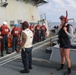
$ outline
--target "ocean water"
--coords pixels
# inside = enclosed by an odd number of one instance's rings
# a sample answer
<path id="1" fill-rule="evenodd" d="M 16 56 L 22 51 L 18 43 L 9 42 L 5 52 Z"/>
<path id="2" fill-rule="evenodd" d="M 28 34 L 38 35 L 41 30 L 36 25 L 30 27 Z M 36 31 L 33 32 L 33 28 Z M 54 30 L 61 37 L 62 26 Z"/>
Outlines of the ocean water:
<path id="1" fill-rule="evenodd" d="M 53 29 L 55 25 L 56 26 L 59 26 L 60 24 L 60 22 L 48 22 L 48 27 L 49 29 Z M 76 26 L 76 22 L 69 22 L 69 25 L 70 23 L 73 27 L 75 31 Z"/>

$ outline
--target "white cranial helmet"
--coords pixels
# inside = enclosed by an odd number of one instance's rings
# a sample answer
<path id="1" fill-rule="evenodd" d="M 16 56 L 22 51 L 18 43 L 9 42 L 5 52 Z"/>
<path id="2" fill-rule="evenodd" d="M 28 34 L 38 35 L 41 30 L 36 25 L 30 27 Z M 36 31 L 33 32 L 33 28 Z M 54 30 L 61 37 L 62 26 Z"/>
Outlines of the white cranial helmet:
<path id="1" fill-rule="evenodd" d="M 7 25 L 7 23 L 8 22 L 4 21 L 3 24 Z"/>
<path id="2" fill-rule="evenodd" d="M 42 24 L 45 25 L 45 23 Z"/>

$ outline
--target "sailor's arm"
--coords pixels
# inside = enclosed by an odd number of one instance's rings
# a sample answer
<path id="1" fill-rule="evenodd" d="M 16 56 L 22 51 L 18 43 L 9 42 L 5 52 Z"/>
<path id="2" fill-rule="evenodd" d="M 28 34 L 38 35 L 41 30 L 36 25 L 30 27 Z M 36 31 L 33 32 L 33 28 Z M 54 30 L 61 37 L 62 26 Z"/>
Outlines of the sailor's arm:
<path id="1" fill-rule="evenodd" d="M 64 27 L 64 31 L 65 31 L 69 38 L 73 38 L 73 27 L 71 26 L 69 26 L 69 32 L 68 32 L 66 27 Z"/>
<path id="2" fill-rule="evenodd" d="M 18 50 L 16 51 L 19 52 L 20 52 L 26 41 L 27 37 L 25 33 L 23 31 L 22 33 L 22 41 Z"/>

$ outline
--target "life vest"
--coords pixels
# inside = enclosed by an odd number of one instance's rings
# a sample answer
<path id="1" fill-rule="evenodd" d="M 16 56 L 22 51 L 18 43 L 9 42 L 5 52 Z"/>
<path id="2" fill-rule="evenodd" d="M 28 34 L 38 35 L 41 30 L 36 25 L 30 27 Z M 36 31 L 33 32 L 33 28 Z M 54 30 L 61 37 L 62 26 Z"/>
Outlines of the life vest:
<path id="1" fill-rule="evenodd" d="M 37 25 L 36 28 L 37 31 L 41 31 L 41 26 L 39 25 Z"/>
<path id="2" fill-rule="evenodd" d="M 8 27 L 9 26 L 3 25 L 0 27 L 2 28 L 1 35 L 5 35 L 9 34 L 10 31 Z"/>
<path id="3" fill-rule="evenodd" d="M 12 37 L 13 36 L 9 35 L 8 40 L 8 47 L 11 47 L 12 45 Z"/>
<path id="4" fill-rule="evenodd" d="M 46 28 L 43 24 L 41 27 L 43 31 L 46 31 Z"/>
<path id="5" fill-rule="evenodd" d="M 33 33 L 34 31 L 34 26 L 30 26 L 29 28 Z"/>
<path id="6" fill-rule="evenodd" d="M 19 31 L 18 27 L 14 27 L 12 30 L 12 35 L 15 36 L 19 36 L 19 32 L 18 29 Z"/>

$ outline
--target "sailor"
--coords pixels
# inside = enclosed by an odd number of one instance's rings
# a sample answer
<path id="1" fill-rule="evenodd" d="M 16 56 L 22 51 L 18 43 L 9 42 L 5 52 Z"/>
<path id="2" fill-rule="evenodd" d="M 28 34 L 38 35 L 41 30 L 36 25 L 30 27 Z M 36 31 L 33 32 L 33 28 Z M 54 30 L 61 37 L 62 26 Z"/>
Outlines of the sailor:
<path id="1" fill-rule="evenodd" d="M 46 28 L 45 23 L 42 23 L 41 30 L 41 34 L 42 40 L 45 40 L 46 32 L 47 29 Z"/>
<path id="2" fill-rule="evenodd" d="M 36 27 L 35 28 L 36 35 L 37 39 L 37 42 L 40 42 L 41 40 L 41 29 L 40 22 L 38 22 Z"/>
<path id="3" fill-rule="evenodd" d="M 18 52 L 20 52 L 21 49 L 21 54 L 23 66 L 24 66 L 24 70 L 21 70 L 20 73 L 29 73 L 30 72 L 29 69 L 32 69 L 32 46 L 33 36 L 33 32 L 29 29 L 29 25 L 27 21 L 24 21 L 22 24 L 22 41 L 20 47 L 17 51 Z"/>
<path id="4" fill-rule="evenodd" d="M 12 46 L 12 52 L 16 51 L 17 49 L 18 43 L 19 31 L 18 24 L 14 24 L 14 28 L 12 29 L 11 34 L 13 35 Z"/>
<path id="5" fill-rule="evenodd" d="M 30 23 L 29 29 L 30 27 L 30 29 L 33 33 L 33 37 L 34 37 L 35 31 L 34 23 Z M 33 45 L 35 42 L 35 38 L 33 38 Z"/>
<path id="6" fill-rule="evenodd" d="M 6 54 L 10 54 L 8 51 L 8 38 L 10 30 L 7 25 L 7 23 L 8 22 L 4 21 L 2 26 L 1 27 L 2 31 L 1 29 L 1 34 L 3 38 L 1 41 L 1 47 L 2 45 L 1 50 L 1 56 L 3 56 L 3 52 L 5 47 L 6 53 Z"/>
<path id="7" fill-rule="evenodd" d="M 1 50 L 1 41 L 2 37 L 1 32 L 2 30 L 0 25 L 0 52 Z"/>
<path id="8" fill-rule="evenodd" d="M 73 35 L 73 26 L 69 24 L 68 23 L 68 19 L 64 16 L 60 16 L 61 24 L 60 25 L 60 29 L 58 35 L 60 48 L 61 61 L 61 65 L 59 69 L 56 69 L 59 71 L 63 69 L 64 67 L 65 60 L 66 60 L 68 69 L 64 74 L 65 75 L 69 75 L 71 72 L 71 64 L 70 55 L 71 41 L 70 40 L 72 39 Z"/>
<path id="9" fill-rule="evenodd" d="M 32 22 L 29 27 L 32 32 L 34 33 L 34 24 Z"/>

